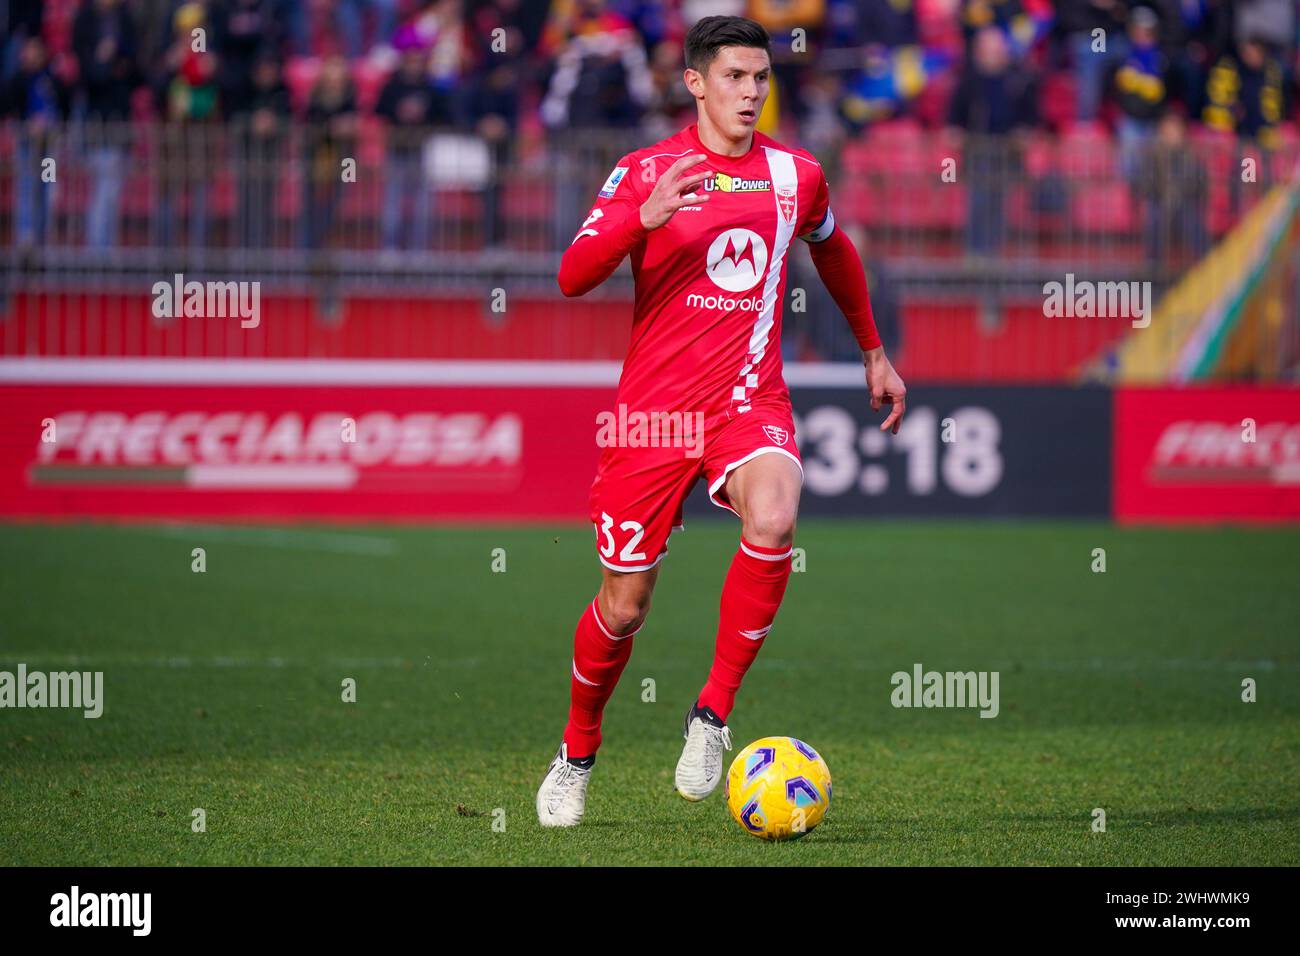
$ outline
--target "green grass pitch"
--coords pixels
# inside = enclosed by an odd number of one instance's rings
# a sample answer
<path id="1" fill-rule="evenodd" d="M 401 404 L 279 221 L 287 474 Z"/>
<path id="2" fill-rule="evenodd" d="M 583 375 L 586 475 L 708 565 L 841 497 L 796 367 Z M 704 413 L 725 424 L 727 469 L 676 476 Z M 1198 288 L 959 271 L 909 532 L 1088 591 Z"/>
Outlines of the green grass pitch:
<path id="1" fill-rule="evenodd" d="M 565 723 L 573 624 L 599 582 L 591 532 L 584 527 L 406 528 L 0 525 L 0 669 L 104 671 L 106 709 L 98 721 L 69 710 L 0 709 L 0 865 L 410 864 L 873 864 L 1214 865 L 1300 864 L 1300 531 L 1118 529 L 1102 523 L 803 521 L 796 540 L 807 556 L 730 720 L 737 748 L 764 734 L 798 735 L 820 749 L 834 774 L 834 803 L 824 824 L 801 841 L 769 845 L 742 833 L 717 795 L 688 805 L 671 790 L 683 713 L 708 672 L 721 582 L 738 537 L 737 525 L 696 520 L 671 543 L 649 621 L 609 707 L 585 824 L 573 831 L 541 831 L 532 800 Z M 889 675 L 920 662 L 928 669 L 1000 671 L 1000 716 L 981 720 L 973 710 L 894 709 Z M 1106 549 L 1107 573 L 1092 573 L 1093 548 Z M 206 572 L 190 570 L 194 547 L 206 548 Z M 1257 681 L 1258 702 L 1241 701 L 1245 677 Z M 342 702 L 342 680 L 357 681 L 357 702 Z M 191 832 L 193 809 L 206 811 L 206 833 Z M 494 548 L 505 549 L 506 573 L 492 572 Z M 1096 807 L 1106 810 L 1106 832 L 1091 832 Z M 654 702 L 642 700 L 645 679 L 654 680 Z"/>

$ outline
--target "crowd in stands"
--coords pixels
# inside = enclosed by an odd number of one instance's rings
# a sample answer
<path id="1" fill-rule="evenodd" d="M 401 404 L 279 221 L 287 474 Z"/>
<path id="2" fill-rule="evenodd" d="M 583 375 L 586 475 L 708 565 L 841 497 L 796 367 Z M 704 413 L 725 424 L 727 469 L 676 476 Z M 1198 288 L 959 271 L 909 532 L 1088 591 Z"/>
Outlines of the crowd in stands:
<path id="1" fill-rule="evenodd" d="M 775 92 L 761 127 L 819 150 L 859 141 L 874 127 L 903 119 L 976 137 L 1091 125 L 1118 145 L 1122 173 L 1137 196 L 1158 198 L 1175 216 L 1203 174 L 1180 148 L 1190 129 L 1212 131 L 1268 148 L 1295 136 L 1298 10 L 1297 0 L 646 0 L 10 0 L 0 63 L 0 112 L 15 124 L 15 234 L 19 244 L 41 243 L 50 214 L 34 178 L 47 131 L 69 122 L 85 124 L 84 158 L 94 183 L 86 211 L 85 242 L 98 248 L 116 245 L 129 145 L 110 128 L 160 124 L 159 154 L 192 171 L 215 159 L 194 154 L 195 130 L 221 122 L 234 131 L 244 156 L 272 160 L 295 122 L 309 130 L 303 155 L 301 244 L 313 248 L 327 244 L 337 204 L 338 163 L 371 122 L 387 132 L 382 240 L 390 248 L 426 248 L 429 237 L 425 136 L 430 128 L 456 131 L 479 144 L 486 164 L 503 163 L 524 143 L 565 143 L 569 130 L 622 129 L 644 141 L 668 134 L 693 119 L 694 106 L 682 83 L 682 37 L 696 18 L 715 13 L 744 14 L 763 22 L 773 37 Z M 273 183 L 251 176 L 242 186 L 244 243 L 267 242 Z M 972 249 L 993 251 L 1002 199 L 992 182 L 972 192 L 971 222 L 993 233 L 970 235 Z M 173 243 L 178 188 L 162 186 L 156 243 Z M 190 241 L 201 242 L 206 228 L 204 191 L 188 183 Z M 969 146 L 966 160 L 973 180 L 997 177 L 992 164 Z M 1157 153 L 1168 161 L 1158 168 L 1145 160 Z"/>

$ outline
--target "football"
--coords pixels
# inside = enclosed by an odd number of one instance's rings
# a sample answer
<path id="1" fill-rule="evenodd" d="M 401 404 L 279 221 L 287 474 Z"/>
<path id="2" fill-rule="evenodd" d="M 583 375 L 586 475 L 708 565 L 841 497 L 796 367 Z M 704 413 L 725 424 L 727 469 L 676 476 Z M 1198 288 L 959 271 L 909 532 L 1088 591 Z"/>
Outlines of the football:
<path id="1" fill-rule="evenodd" d="M 773 736 L 754 741 L 736 756 L 728 772 L 724 786 L 725 799 L 732 816 L 747 833 L 768 840 L 796 839 L 813 830 L 823 819 L 830 805 L 832 788 L 830 771 L 825 761 L 811 746 L 796 738 Z"/>

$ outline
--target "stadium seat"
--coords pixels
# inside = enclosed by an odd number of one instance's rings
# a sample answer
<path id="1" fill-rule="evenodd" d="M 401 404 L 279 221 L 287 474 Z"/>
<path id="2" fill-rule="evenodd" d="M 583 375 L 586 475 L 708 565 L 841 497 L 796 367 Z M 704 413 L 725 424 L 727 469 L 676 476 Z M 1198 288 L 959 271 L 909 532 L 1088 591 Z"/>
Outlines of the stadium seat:
<path id="1" fill-rule="evenodd" d="M 1118 179 L 1109 181 L 1075 182 L 1071 203 L 1071 223 L 1077 228 L 1085 232 L 1102 233 L 1127 233 L 1135 229 L 1135 218 L 1130 190 L 1126 183 Z"/>
<path id="2" fill-rule="evenodd" d="M 1059 155 L 1063 171 L 1072 178 L 1103 179 L 1116 175 L 1118 171 L 1114 142 L 1104 124 L 1090 123 L 1074 123 L 1065 129 L 1060 142 Z"/>
<path id="3" fill-rule="evenodd" d="M 305 112 L 310 99 L 311 90 L 320 72 L 322 62 L 316 57 L 293 57 L 286 62 L 283 74 L 284 81 L 289 90 L 292 106 L 295 112 L 300 114 Z"/>
<path id="4" fill-rule="evenodd" d="M 383 88 L 391 71 L 368 58 L 363 58 L 355 63 L 352 70 L 353 79 L 356 86 L 358 110 L 365 114 L 373 113 Z"/>

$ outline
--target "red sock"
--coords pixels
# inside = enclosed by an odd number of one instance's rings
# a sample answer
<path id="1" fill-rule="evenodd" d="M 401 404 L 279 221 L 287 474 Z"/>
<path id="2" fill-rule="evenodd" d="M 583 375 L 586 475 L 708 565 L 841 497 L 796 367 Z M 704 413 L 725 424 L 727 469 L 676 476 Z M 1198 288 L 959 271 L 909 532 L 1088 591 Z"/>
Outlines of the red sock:
<path id="1" fill-rule="evenodd" d="M 792 548 L 767 548 L 749 544 L 742 536 L 740 547 L 734 557 L 723 587 L 720 606 L 720 623 L 716 641 L 714 661 L 707 681 L 698 698 L 700 705 L 709 707 L 725 721 L 734 704 L 735 696 L 748 669 L 753 662 L 774 620 L 784 594 L 792 566 Z"/>
<path id="2" fill-rule="evenodd" d="M 619 679 L 632 651 L 632 639 L 636 630 L 623 637 L 613 635 L 601 617 L 597 600 L 593 600 L 581 617 L 576 628 L 571 687 L 571 708 L 563 739 L 567 745 L 569 758 L 579 758 L 594 755 L 601 744 L 601 722 L 603 710 Z"/>

